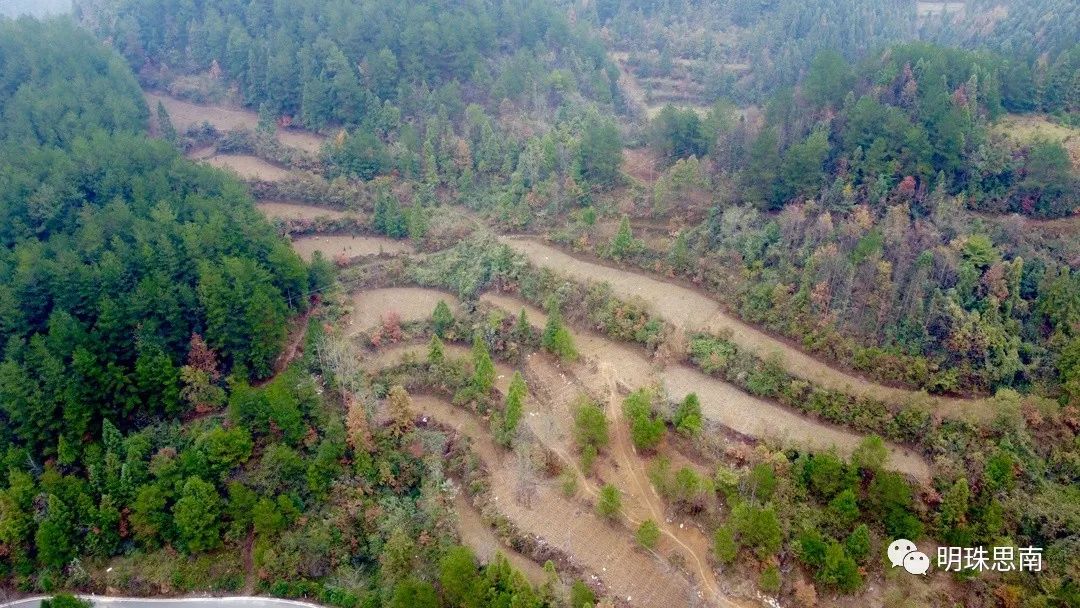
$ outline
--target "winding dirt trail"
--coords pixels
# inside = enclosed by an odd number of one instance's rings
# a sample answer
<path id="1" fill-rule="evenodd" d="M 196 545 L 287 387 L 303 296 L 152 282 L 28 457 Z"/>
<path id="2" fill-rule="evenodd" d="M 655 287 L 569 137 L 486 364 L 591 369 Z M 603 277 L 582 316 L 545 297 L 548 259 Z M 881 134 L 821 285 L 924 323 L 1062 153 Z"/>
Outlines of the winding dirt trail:
<path id="1" fill-rule="evenodd" d="M 517 456 L 496 446 L 486 428 L 474 415 L 435 397 L 417 395 L 412 402 L 417 411 L 453 428 L 470 439 L 474 448 L 489 468 L 492 486 L 491 491 L 500 512 L 523 530 L 557 546 L 602 581 L 612 595 L 632 606 L 652 608 L 668 608 L 692 605 L 694 600 L 688 593 L 690 586 L 678 573 L 653 556 L 637 550 L 627 534 L 612 534 L 611 524 L 602 520 L 590 509 L 563 498 L 551 484 L 532 480 L 524 480 Z M 522 489 L 523 484 L 528 484 L 527 492 Z"/>
<path id="2" fill-rule="evenodd" d="M 591 374 L 586 382 L 591 386 L 601 383 L 608 393 L 606 415 L 611 422 L 612 438 L 610 449 L 595 463 L 597 476 L 614 483 L 620 489 L 623 499 L 620 511 L 624 523 L 633 531 L 647 518 L 656 523 L 661 533 L 660 543 L 654 552 L 658 555 L 677 553 L 687 560 L 687 566 L 694 572 L 698 598 L 704 599 L 701 586 L 715 604 L 727 608 L 743 606 L 723 592 L 708 562 L 711 543 L 707 535 L 693 525 L 678 525 L 666 516 L 664 503 L 649 480 L 646 461 L 638 455 L 629 436 L 616 381 L 608 369 L 601 368 L 597 374 Z M 527 364 L 530 379 L 540 384 L 527 401 L 525 421 L 545 446 L 556 454 L 577 479 L 578 487 L 595 500 L 599 497 L 600 489 L 592 476 L 586 475 L 573 455 L 572 424 L 572 408 L 578 394 L 585 390 L 572 379 L 584 371 L 577 366 L 572 378 L 567 378 L 545 355 L 535 354 L 528 357 Z"/>
<path id="3" fill-rule="evenodd" d="M 631 478 L 638 495 L 650 514 L 650 518 L 657 524 L 662 534 L 681 547 L 693 562 L 697 579 L 714 600 L 721 605 L 733 608 L 739 606 L 727 598 L 720 590 L 714 574 L 708 562 L 709 541 L 696 527 L 677 529 L 667 522 L 664 503 L 649 480 L 644 461 L 637 453 L 628 432 L 628 422 L 625 418 L 616 382 L 610 370 L 605 366 L 601 366 L 601 375 L 607 378 L 608 403 L 607 409 L 614 431 L 613 447 L 621 462 L 622 466 Z M 633 526 L 639 526 L 642 521 L 630 521 Z"/>
<path id="4" fill-rule="evenodd" d="M 777 403 L 752 396 L 718 379 L 686 365 L 672 365 L 660 370 L 639 350 L 589 332 L 582 332 L 569 328 L 574 338 L 575 345 L 583 359 L 595 361 L 617 383 L 630 390 L 658 381 L 663 384 L 670 398 L 680 400 L 691 392 L 696 392 L 701 400 L 702 412 L 707 419 L 745 435 L 765 440 L 774 440 L 815 451 L 823 451 L 835 447 L 841 455 L 849 456 L 864 438 L 861 434 L 811 419 Z M 912 476 L 923 483 L 931 478 L 929 465 L 919 454 L 902 446 L 886 443 L 889 453 L 888 467 Z M 546 325 L 546 314 L 510 296 L 486 293 L 480 299 L 513 314 L 525 308 L 527 320 L 536 328 Z"/>
<path id="5" fill-rule="evenodd" d="M 779 352 L 785 369 L 792 374 L 830 389 L 893 403 L 902 403 L 919 395 L 914 391 L 883 385 L 827 364 L 800 350 L 790 343 L 758 329 L 728 314 L 712 299 L 693 289 L 654 278 L 643 273 L 610 267 L 575 257 L 557 248 L 529 238 L 500 237 L 500 241 L 522 254 L 532 263 L 581 282 L 608 283 L 619 298 L 641 300 L 664 320 L 689 332 L 731 333 L 731 340 L 741 348 L 763 359 Z M 941 415 L 956 418 L 985 418 L 991 414 L 986 399 L 932 398 L 935 409 Z"/>
<path id="6" fill-rule="evenodd" d="M 599 518 L 592 510 L 575 504 L 559 494 L 550 481 L 544 482 L 523 471 L 519 456 L 495 445 L 485 423 L 474 414 L 430 395 L 415 395 L 412 400 L 415 410 L 469 438 L 476 453 L 488 465 L 499 510 L 523 530 L 553 542 L 607 585 L 609 591 L 632 606 L 653 606 L 664 608 L 693 604 L 695 585 L 670 568 L 657 553 L 644 554 L 632 539 L 633 526 L 639 525 L 643 519 L 632 515 L 626 506 L 622 511 L 627 528 L 625 534 L 612 534 L 608 529 L 611 524 Z M 696 528 L 676 531 L 664 521 L 662 502 L 649 485 L 643 462 L 634 455 L 622 465 L 622 470 L 635 476 L 639 487 L 633 497 L 652 497 L 658 502 L 641 505 L 661 528 L 663 541 L 680 547 L 693 563 L 698 580 L 704 580 L 709 594 L 722 608 L 744 608 L 719 591 L 707 562 L 708 540 Z M 551 449 L 578 478 L 580 488 L 595 499 L 600 491 L 581 470 L 569 451 L 569 433 L 554 434 L 538 428 L 535 421 L 553 404 L 541 404 L 532 390 L 526 402 L 524 421 L 546 448 Z M 469 542 L 480 555 L 493 553 L 492 542 L 532 579 L 543 576 L 543 570 L 534 562 L 502 546 L 469 504 L 458 505 L 462 529 L 476 537 Z M 412 359 L 422 358 L 426 353 L 425 345 L 407 344 L 383 349 L 363 362 L 368 370 L 378 370 Z M 499 377 L 495 387 L 505 394 L 512 371 L 506 364 L 496 364 Z M 446 344 L 446 355 L 458 357 L 469 357 L 469 348 Z M 531 355 L 529 361 L 547 366 L 542 355 Z M 684 540 L 691 533 L 698 533 L 698 542 L 688 543 Z M 549 391 L 560 382 L 544 382 L 543 391 Z M 577 391 L 562 399 L 566 403 Z M 674 578 L 684 584 L 672 584 Z"/>

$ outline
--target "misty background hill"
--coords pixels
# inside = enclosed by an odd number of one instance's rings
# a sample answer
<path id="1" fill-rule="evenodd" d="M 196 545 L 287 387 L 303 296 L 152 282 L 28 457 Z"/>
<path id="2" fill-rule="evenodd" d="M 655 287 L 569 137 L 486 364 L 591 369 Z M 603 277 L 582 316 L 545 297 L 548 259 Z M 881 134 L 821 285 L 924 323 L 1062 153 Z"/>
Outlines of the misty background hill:
<path id="1" fill-rule="evenodd" d="M 71 12 L 72 6 L 71 0 L 0 0 L 0 16 L 17 17 L 23 15 L 41 16 L 54 15 Z"/>

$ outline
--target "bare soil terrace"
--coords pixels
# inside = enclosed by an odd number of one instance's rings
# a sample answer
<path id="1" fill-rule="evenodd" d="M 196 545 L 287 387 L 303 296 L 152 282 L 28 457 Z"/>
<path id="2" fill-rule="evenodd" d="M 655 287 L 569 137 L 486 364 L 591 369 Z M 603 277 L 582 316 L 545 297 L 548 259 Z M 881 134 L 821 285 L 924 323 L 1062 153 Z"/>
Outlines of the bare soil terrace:
<path id="1" fill-rule="evenodd" d="M 255 180 L 267 182 L 276 182 L 285 180 L 289 175 L 289 170 L 277 166 L 255 156 L 249 155 L 216 154 L 203 160 L 208 164 L 215 167 L 231 171 L 244 180 Z"/>
<path id="2" fill-rule="evenodd" d="M 474 415 L 434 397 L 418 396 L 412 400 L 415 410 L 451 427 L 471 439 L 474 448 L 489 468 L 491 475 L 492 493 L 500 511 L 521 529 L 536 536 L 543 542 L 552 543 L 571 556 L 573 560 L 600 579 L 613 596 L 631 606 L 662 608 L 693 605 L 695 596 L 690 585 L 676 569 L 654 556 L 638 549 L 628 533 L 618 533 L 619 526 L 601 519 L 588 505 L 564 498 L 551 483 L 540 481 L 530 485 L 527 497 L 523 499 L 521 471 L 516 454 L 495 446 L 486 428 Z"/>
<path id="3" fill-rule="evenodd" d="M 318 235 L 298 238 L 292 241 L 293 247 L 304 260 L 310 262 L 313 258 L 315 252 L 321 252 L 324 258 L 328 260 L 343 259 L 351 259 L 364 256 L 383 255 L 395 255 L 412 252 L 412 247 L 408 242 L 379 237 L 339 235 Z"/>
<path id="4" fill-rule="evenodd" d="M 347 334 L 352 335 L 371 329 L 379 325 L 386 316 L 392 313 L 399 314 L 401 322 L 418 321 L 428 318 L 440 300 L 445 301 L 453 311 L 459 304 L 457 298 L 446 293 L 431 289 L 415 288 L 388 288 L 370 290 L 354 293 L 351 298 L 352 312 L 345 321 Z"/>
<path id="5" fill-rule="evenodd" d="M 780 355 L 783 366 L 789 373 L 831 389 L 892 403 L 901 403 L 920 394 L 914 391 L 883 385 L 823 362 L 795 347 L 792 343 L 758 329 L 725 312 L 717 302 L 697 290 L 634 271 L 611 267 L 576 257 L 557 248 L 529 238 L 502 237 L 501 241 L 528 258 L 531 263 L 582 282 L 608 282 L 616 296 L 626 299 L 636 299 L 643 302 L 664 320 L 689 332 L 704 331 L 716 334 L 727 334 L 742 349 L 764 359 L 776 353 Z M 990 414 L 986 399 L 963 399 L 938 397 L 933 400 L 939 414 L 956 418 L 985 417 Z"/>
<path id="6" fill-rule="evenodd" d="M 181 133 L 194 126 L 207 122 L 219 131 L 242 130 L 254 130 L 258 125 L 258 114 L 246 109 L 216 105 L 196 104 L 163 94 L 152 92 L 144 92 L 151 114 L 156 117 L 156 107 L 159 102 L 164 106 L 176 130 Z M 315 133 L 296 129 L 278 129 L 277 139 L 284 145 L 314 154 L 319 152 L 326 138 Z"/>
<path id="7" fill-rule="evenodd" d="M 863 439 L 861 434 L 814 420 L 779 404 L 752 396 L 722 381 L 686 365 L 673 365 L 660 369 L 642 351 L 592 333 L 572 330 L 576 346 L 583 359 L 594 361 L 616 384 L 626 390 L 633 390 L 654 382 L 662 384 L 671 399 L 680 400 L 691 392 L 697 393 L 701 401 L 703 415 L 708 419 L 741 434 L 758 439 L 775 441 L 817 451 L 827 450 L 834 447 L 843 455 L 850 455 Z M 902 446 L 888 444 L 890 456 L 888 466 L 924 482 L 930 479 L 929 465 L 919 454 Z M 480 299 L 509 312 L 524 310 L 531 325 L 542 328 L 546 323 L 546 314 L 510 296 L 486 293 Z"/>
<path id="8" fill-rule="evenodd" d="M 322 218 L 339 219 L 354 217 L 362 217 L 359 213 L 344 211 L 297 202 L 264 200 L 258 202 L 256 206 L 263 214 L 272 219 L 295 220 L 313 220 Z"/>

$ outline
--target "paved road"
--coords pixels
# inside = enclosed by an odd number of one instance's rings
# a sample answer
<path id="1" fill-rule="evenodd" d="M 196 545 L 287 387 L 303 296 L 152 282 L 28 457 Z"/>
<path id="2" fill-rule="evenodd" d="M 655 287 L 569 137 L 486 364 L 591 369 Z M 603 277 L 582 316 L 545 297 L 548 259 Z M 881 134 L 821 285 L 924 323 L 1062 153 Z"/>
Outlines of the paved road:
<path id="1" fill-rule="evenodd" d="M 297 601 L 263 597 L 223 597 L 163 598 L 127 598 L 79 595 L 79 597 L 90 601 L 98 608 L 323 608 L 315 604 Z M 39 608 L 41 600 L 48 596 L 38 596 L 1 604 L 0 608 Z"/>

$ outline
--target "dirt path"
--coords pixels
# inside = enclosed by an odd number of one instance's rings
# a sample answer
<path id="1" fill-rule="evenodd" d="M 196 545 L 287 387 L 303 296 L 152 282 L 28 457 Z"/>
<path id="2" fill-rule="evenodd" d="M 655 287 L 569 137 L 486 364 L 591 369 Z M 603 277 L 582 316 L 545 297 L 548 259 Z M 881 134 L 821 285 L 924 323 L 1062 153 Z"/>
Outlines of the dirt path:
<path id="1" fill-rule="evenodd" d="M 680 554 L 695 576 L 695 580 L 718 605 L 730 608 L 741 606 L 722 592 L 708 561 L 711 543 L 707 535 L 694 526 L 677 525 L 667 516 L 664 502 L 652 486 L 647 473 L 647 462 L 636 453 L 629 435 L 616 383 L 609 370 L 601 369 L 598 376 L 588 378 L 589 385 L 601 384 L 608 393 L 607 416 L 611 422 L 612 440 L 607 453 L 597 461 L 595 471 L 597 477 L 615 484 L 623 495 L 621 514 L 626 523 L 633 531 L 647 518 L 658 524 L 662 537 L 656 550 L 658 554 Z M 540 354 L 533 354 L 526 360 L 530 379 L 540 385 L 527 404 L 525 420 L 546 447 L 556 453 L 566 466 L 577 478 L 579 488 L 595 500 L 599 495 L 599 487 L 592 477 L 585 474 L 578 465 L 571 439 L 572 407 L 582 389 Z M 580 366 L 575 366 L 575 376 L 583 371 Z"/>
<path id="2" fill-rule="evenodd" d="M 414 251 L 408 241 L 402 241 L 381 237 L 338 235 L 317 235 L 298 238 L 292 241 L 293 248 L 304 260 L 310 262 L 316 251 L 321 252 L 326 260 L 332 260 L 340 258 L 348 260 L 359 257 L 378 255 L 397 255 Z"/>
<path id="3" fill-rule="evenodd" d="M 646 92 L 642 87 L 639 81 L 626 64 L 630 54 L 623 52 L 611 52 L 609 55 L 619 68 L 620 74 L 618 83 L 620 87 L 630 100 L 636 104 L 646 113 L 647 117 L 651 118 L 653 114 L 649 105 Z"/>
<path id="4" fill-rule="evenodd" d="M 255 130 L 258 125 L 258 113 L 249 110 L 218 105 L 206 105 L 193 103 L 158 93 L 144 92 L 152 118 L 155 122 L 158 101 L 164 105 L 177 132 L 184 133 L 189 127 L 208 122 L 220 131 L 239 130 Z M 284 145 L 314 154 L 318 153 L 326 138 L 312 132 L 294 129 L 278 129 L 277 139 Z"/>
<path id="5" fill-rule="evenodd" d="M 363 291 L 352 294 L 352 311 L 345 322 L 347 335 L 352 335 L 371 329 L 380 324 L 385 316 L 391 313 L 398 313 L 402 322 L 419 321 L 429 317 L 440 300 L 445 301 L 452 309 L 458 306 L 458 299 L 450 294 L 435 290 L 420 288 L 389 288 Z"/>
<path id="6" fill-rule="evenodd" d="M 487 430 L 474 416 L 439 399 L 421 396 L 414 398 L 413 403 L 416 410 L 452 427 L 472 440 L 474 449 L 490 467 L 493 499 L 501 512 L 524 531 L 535 535 L 543 542 L 552 543 L 601 580 L 612 595 L 630 605 L 652 608 L 669 608 L 692 605 L 693 601 L 688 592 L 690 586 L 678 572 L 656 558 L 637 549 L 628 534 L 613 533 L 612 524 L 602 520 L 589 508 L 563 498 L 551 484 L 534 479 L 523 479 L 522 469 L 515 454 L 501 450 L 493 442 Z M 523 491 L 523 483 L 528 485 L 527 491 Z"/>
<path id="7" fill-rule="evenodd" d="M 273 372 L 269 377 L 255 382 L 254 386 L 259 387 L 263 386 L 274 380 L 277 376 L 287 369 L 290 364 L 302 354 L 302 348 L 306 339 L 310 319 L 315 310 L 314 304 L 304 314 L 291 320 L 289 324 L 287 343 L 285 347 L 279 355 L 274 364 Z"/>
<path id="8" fill-rule="evenodd" d="M 724 312 L 714 300 L 693 289 L 654 278 L 645 274 L 611 267 L 577 258 L 556 248 L 528 238 L 501 237 L 501 241 L 523 254 L 535 265 L 548 268 L 578 281 L 608 283 L 616 295 L 625 299 L 639 298 L 664 320 L 688 331 L 730 332 L 732 341 L 745 350 L 763 358 L 779 352 L 785 369 L 790 373 L 830 389 L 893 403 L 901 403 L 919 394 L 912 391 L 882 385 L 831 366 L 814 358 L 784 340 L 768 334 Z M 981 418 L 991 414 L 984 399 L 964 399 L 934 398 L 939 414 L 957 418 L 973 416 Z"/>
<path id="9" fill-rule="evenodd" d="M 254 566 L 254 557 L 253 553 L 255 541 L 255 531 L 253 527 L 249 532 L 245 540 L 243 548 L 243 565 L 245 576 L 245 580 L 243 590 L 244 595 L 251 595 L 254 593 L 256 584 L 258 579 Z"/>
<path id="10" fill-rule="evenodd" d="M 709 539 L 695 527 L 674 528 L 666 517 L 664 503 L 649 480 L 644 461 L 638 454 L 629 436 L 628 423 L 624 416 L 616 381 L 610 370 L 602 368 L 600 373 L 608 379 L 607 389 L 609 396 L 607 409 L 614 431 L 613 450 L 632 481 L 638 495 L 647 508 L 651 519 L 656 522 L 662 534 L 667 537 L 684 550 L 684 554 L 689 556 L 692 567 L 701 585 L 718 604 L 729 607 L 740 606 L 727 598 L 720 590 L 715 576 L 708 562 Z M 643 522 L 631 521 L 632 526 L 638 526 Z"/>
<path id="11" fill-rule="evenodd" d="M 662 383 L 671 399 L 682 400 L 689 392 L 696 392 L 701 401 L 703 415 L 708 419 L 747 436 L 797 445 L 806 449 L 821 451 L 834 447 L 845 456 L 850 455 L 863 439 L 863 435 L 811 419 L 774 402 L 754 397 L 718 379 L 685 365 L 673 365 L 660 370 L 639 350 L 589 332 L 582 332 L 571 329 L 577 348 L 583 359 L 595 361 L 617 383 L 630 391 L 658 380 Z M 920 455 L 902 446 L 886 443 L 890 454 L 888 466 L 924 482 L 930 479 L 929 465 Z M 525 308 L 528 321 L 536 327 L 543 327 L 546 322 L 544 313 L 509 296 L 486 293 L 480 299 L 511 313 Z"/>

